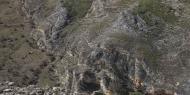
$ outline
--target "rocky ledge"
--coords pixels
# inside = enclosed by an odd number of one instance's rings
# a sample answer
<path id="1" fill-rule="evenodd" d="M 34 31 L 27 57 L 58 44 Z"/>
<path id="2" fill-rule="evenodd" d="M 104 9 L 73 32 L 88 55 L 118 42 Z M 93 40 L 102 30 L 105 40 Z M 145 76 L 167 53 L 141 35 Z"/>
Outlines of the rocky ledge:
<path id="1" fill-rule="evenodd" d="M 42 89 L 41 87 L 34 85 L 30 85 L 26 87 L 20 87 L 16 86 L 14 82 L 3 82 L 5 83 L 0 83 L 0 95 L 66 95 L 64 89 L 60 87 L 56 87 L 46 88 Z"/>

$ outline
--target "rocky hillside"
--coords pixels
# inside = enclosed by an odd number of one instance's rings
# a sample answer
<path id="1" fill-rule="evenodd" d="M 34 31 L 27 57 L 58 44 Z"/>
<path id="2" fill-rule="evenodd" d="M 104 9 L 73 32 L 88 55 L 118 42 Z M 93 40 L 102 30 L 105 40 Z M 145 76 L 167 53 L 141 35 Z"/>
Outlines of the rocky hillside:
<path id="1" fill-rule="evenodd" d="M 190 4 L 189 0 L 15 0 L 0 0 L 1 7 L 0 20 L 0 80 L 3 86 L 0 92 L 3 95 L 13 95 L 17 93 L 23 95 L 98 95 L 189 95 L 190 91 Z M 18 89 L 22 89 L 28 93 L 20 93 Z M 14 85 L 10 85 L 13 81 Z M 41 89 L 38 94 L 38 89 Z M 5 81 L 12 81 L 11 83 Z"/>

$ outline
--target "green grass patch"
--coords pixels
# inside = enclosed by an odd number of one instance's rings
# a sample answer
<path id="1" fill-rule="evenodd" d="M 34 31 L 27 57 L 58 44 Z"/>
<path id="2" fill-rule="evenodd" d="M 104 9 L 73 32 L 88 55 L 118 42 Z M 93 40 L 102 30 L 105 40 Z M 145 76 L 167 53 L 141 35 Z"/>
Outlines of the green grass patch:
<path id="1" fill-rule="evenodd" d="M 129 95 L 144 95 L 140 92 L 130 92 Z"/>
<path id="2" fill-rule="evenodd" d="M 190 3 L 190 0 L 178 0 L 181 1 L 183 3 Z"/>
<path id="3" fill-rule="evenodd" d="M 47 70 L 48 68 L 44 69 L 41 74 L 39 74 L 39 80 L 38 80 L 38 85 L 40 85 L 41 87 L 51 87 L 51 86 L 54 86 L 56 83 L 55 83 L 55 80 L 53 78 L 51 78 L 53 76 L 49 73 L 49 71 Z M 50 77 L 51 76 L 51 77 Z"/>
<path id="4" fill-rule="evenodd" d="M 149 63 L 157 63 L 162 54 L 160 54 L 162 53 L 157 50 L 151 47 L 151 45 L 147 44 L 143 44 L 145 45 L 141 45 L 141 46 L 137 48 L 137 52 L 144 57 L 145 61 L 147 61 Z"/>
<path id="5" fill-rule="evenodd" d="M 120 0 L 118 3 L 118 5 L 123 6 L 127 6 L 133 2 L 135 1 L 131 0 Z"/>
<path id="6" fill-rule="evenodd" d="M 75 32 L 80 28 L 81 24 L 77 21 L 73 22 L 72 22 L 65 27 L 64 29 L 64 33 L 71 33 Z"/>
<path id="7" fill-rule="evenodd" d="M 112 41 L 115 41 L 116 44 L 119 43 L 125 44 L 126 47 L 125 48 L 130 50 L 131 49 L 135 50 L 136 53 L 135 54 L 141 58 L 145 59 L 146 62 L 151 63 L 157 63 L 162 55 L 162 52 L 161 52 L 154 47 L 151 41 L 147 40 L 148 39 L 143 39 L 140 37 L 132 37 L 126 34 L 122 33 L 114 33 L 112 34 L 108 37 L 112 38 Z"/>
<path id="8" fill-rule="evenodd" d="M 44 11 L 45 9 L 44 14 L 45 16 L 49 16 L 53 10 L 54 10 L 56 6 L 56 1 L 58 0 L 45 0 L 44 3 L 45 1 L 44 6 Z"/>
<path id="9" fill-rule="evenodd" d="M 175 23 L 177 20 L 177 18 L 174 13 L 175 11 L 169 6 L 165 4 L 161 3 L 161 0 L 140 0 L 139 5 L 136 11 L 137 13 L 138 14 L 149 24 L 150 21 L 151 23 L 152 15 L 160 18 L 164 20 L 165 22 L 170 23 Z"/>
<path id="10" fill-rule="evenodd" d="M 96 34 L 103 32 L 101 31 L 105 31 L 103 30 L 109 26 L 109 21 L 103 20 L 105 21 L 97 22 L 96 22 L 92 24 L 89 26 L 91 28 L 89 30 L 92 32 L 98 33 Z"/>
<path id="11" fill-rule="evenodd" d="M 91 6 L 92 0 L 63 0 L 62 2 L 64 7 L 66 7 L 69 13 L 69 17 L 72 19 L 76 19 L 84 17 L 90 8 Z"/>
<path id="12" fill-rule="evenodd" d="M 114 33 L 110 35 L 110 37 L 120 42 L 128 42 L 129 40 L 129 36 L 127 34 L 121 33 Z"/>
<path id="13" fill-rule="evenodd" d="M 178 16 L 177 18 L 174 13 L 175 13 L 175 10 L 170 7 L 170 6 L 163 3 L 162 2 L 161 0 L 140 0 L 139 3 L 138 7 L 134 10 L 134 14 L 137 15 L 139 15 L 146 23 L 149 27 L 149 32 L 147 32 L 143 34 L 146 39 L 150 41 L 152 41 L 157 40 L 162 38 L 162 33 L 165 31 L 163 31 L 166 26 L 166 24 L 170 24 L 174 25 L 177 24 L 178 20 Z"/>

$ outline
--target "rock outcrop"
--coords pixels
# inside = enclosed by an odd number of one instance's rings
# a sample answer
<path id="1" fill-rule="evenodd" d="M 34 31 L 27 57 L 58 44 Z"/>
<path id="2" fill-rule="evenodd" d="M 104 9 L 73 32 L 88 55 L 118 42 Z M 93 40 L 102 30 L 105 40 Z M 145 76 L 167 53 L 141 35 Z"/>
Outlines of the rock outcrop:
<path id="1" fill-rule="evenodd" d="M 50 53 L 55 58 L 48 64 L 53 64 L 53 73 L 57 80 L 59 91 L 56 95 L 146 95 L 188 95 L 190 92 L 190 70 L 189 72 L 190 64 L 190 32 L 189 23 L 190 19 L 189 2 L 186 0 L 142 0 L 139 1 L 127 0 L 59 0 L 55 1 L 49 0 L 21 0 L 21 8 L 34 27 L 31 30 L 31 35 L 37 42 L 38 47 L 46 52 Z M 53 91 L 45 89 L 40 91 L 44 93 L 38 95 L 52 95 L 50 94 L 45 94 Z M 4 92 L 12 92 L 12 89 L 8 89 Z M 29 92 L 36 91 L 37 87 L 32 90 L 27 91 Z M 26 89 L 30 89 L 30 87 L 26 87 Z M 20 90 L 13 90 L 17 92 Z"/>
<path id="2" fill-rule="evenodd" d="M 8 82 L 0 83 L 0 93 L 1 93 L 0 95 L 65 95 L 64 89 L 63 89 L 59 87 L 43 88 L 41 88 L 35 85 L 30 85 L 26 87 L 19 87 L 14 84 L 14 82 L 10 82 L 6 81 Z"/>

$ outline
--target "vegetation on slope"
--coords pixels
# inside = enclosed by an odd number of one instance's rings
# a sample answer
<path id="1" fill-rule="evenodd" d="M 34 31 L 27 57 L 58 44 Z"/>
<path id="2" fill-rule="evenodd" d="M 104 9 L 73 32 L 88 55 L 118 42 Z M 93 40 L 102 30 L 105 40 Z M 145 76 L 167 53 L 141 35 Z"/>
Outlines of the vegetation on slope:
<path id="1" fill-rule="evenodd" d="M 69 13 L 69 17 L 72 19 L 76 19 L 84 17 L 85 15 L 88 11 L 91 6 L 92 0 L 63 0 L 62 2 L 64 7 L 66 7 Z"/>
<path id="2" fill-rule="evenodd" d="M 127 34 L 121 33 L 115 33 L 111 35 L 110 36 L 115 43 L 122 43 L 122 45 L 126 47 L 123 47 L 127 49 L 127 50 L 131 51 L 133 50 L 138 57 L 141 58 L 142 58 L 147 62 L 153 65 L 156 65 L 153 63 L 157 63 L 162 54 L 162 53 L 155 48 L 152 43 L 145 39 L 140 38 L 142 37 L 137 38 L 128 36 Z"/>
<path id="3" fill-rule="evenodd" d="M 183 2 L 186 3 L 190 3 L 190 0 L 178 0 Z"/>
<path id="4" fill-rule="evenodd" d="M 177 18 L 174 13 L 176 11 L 169 6 L 161 2 L 161 0 L 140 0 L 139 5 L 137 9 L 137 12 L 147 23 L 148 24 L 150 25 L 151 23 L 151 19 L 152 19 L 151 15 L 153 15 L 162 19 L 167 23 L 175 23 L 177 20 Z"/>
<path id="5" fill-rule="evenodd" d="M 19 14 L 17 9 L 19 9 L 17 3 L 13 1 L 7 0 L 0 0 L 0 8 L 4 10 L 0 10 L 0 61 L 0 81 L 11 81 L 15 82 L 15 84 L 20 86 L 32 84 L 37 84 L 38 80 L 39 79 L 43 79 L 47 77 L 43 77 L 41 73 L 50 73 L 42 69 L 48 68 L 47 67 L 51 61 L 51 56 L 47 55 L 48 54 L 43 51 L 38 49 L 38 48 L 35 41 L 30 37 L 30 33 L 29 31 L 31 27 L 30 26 L 30 25 L 25 23 L 23 17 L 24 19 L 23 15 Z"/>

